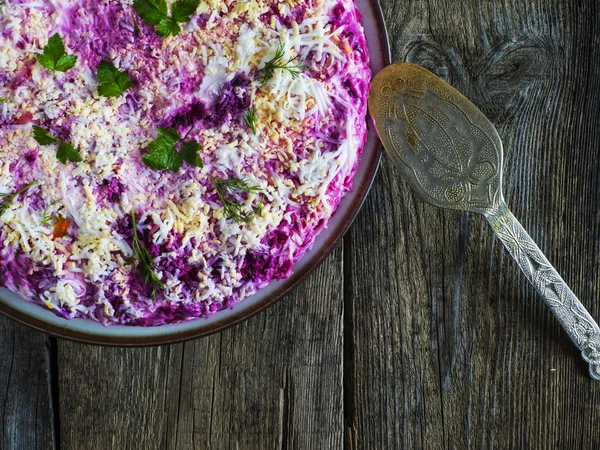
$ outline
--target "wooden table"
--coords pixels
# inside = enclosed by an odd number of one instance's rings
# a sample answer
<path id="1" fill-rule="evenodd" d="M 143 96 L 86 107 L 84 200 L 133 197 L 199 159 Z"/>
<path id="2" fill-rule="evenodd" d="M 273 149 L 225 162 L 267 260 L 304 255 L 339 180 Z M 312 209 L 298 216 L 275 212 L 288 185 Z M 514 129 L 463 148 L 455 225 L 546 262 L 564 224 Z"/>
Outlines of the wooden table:
<path id="1" fill-rule="evenodd" d="M 168 347 L 128 350 L 91 347 L 53 339 L 0 318 L 0 449 L 23 449 L 357 449 L 600 449 L 600 384 L 590 380 L 585 364 L 480 216 L 440 211 L 421 202 L 385 160 L 364 208 L 345 240 L 299 289 L 271 309 L 237 327 L 205 339 Z M 407 60 L 431 68 L 469 96 L 495 122 L 505 143 L 505 193 L 510 206 L 593 315 L 600 319 L 600 6 L 597 0 L 384 0 L 384 6 L 395 60 Z"/>

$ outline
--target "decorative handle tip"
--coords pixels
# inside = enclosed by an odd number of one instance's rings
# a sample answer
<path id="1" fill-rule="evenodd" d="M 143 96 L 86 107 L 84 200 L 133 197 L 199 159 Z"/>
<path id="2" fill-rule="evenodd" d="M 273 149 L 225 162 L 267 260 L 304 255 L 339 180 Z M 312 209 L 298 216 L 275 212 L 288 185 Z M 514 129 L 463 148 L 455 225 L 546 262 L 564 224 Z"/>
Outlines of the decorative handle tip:
<path id="1" fill-rule="evenodd" d="M 591 377 L 596 381 L 600 381 L 600 352 L 597 347 L 590 345 L 582 351 L 582 355 L 583 359 L 589 363 L 589 372 Z"/>

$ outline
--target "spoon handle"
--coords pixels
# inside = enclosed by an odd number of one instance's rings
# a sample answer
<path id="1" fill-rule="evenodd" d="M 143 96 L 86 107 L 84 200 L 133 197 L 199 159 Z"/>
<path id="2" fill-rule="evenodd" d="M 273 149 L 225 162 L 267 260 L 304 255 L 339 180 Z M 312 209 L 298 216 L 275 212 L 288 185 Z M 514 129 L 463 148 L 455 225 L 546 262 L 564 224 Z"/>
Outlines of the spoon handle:
<path id="1" fill-rule="evenodd" d="M 590 376 L 600 382 L 600 329 L 597 324 L 544 255 L 532 239 L 504 203 L 498 209 L 485 215 L 497 236 L 503 243 L 528 279 L 532 283 L 576 346 L 581 350 L 583 359 L 589 363 Z"/>

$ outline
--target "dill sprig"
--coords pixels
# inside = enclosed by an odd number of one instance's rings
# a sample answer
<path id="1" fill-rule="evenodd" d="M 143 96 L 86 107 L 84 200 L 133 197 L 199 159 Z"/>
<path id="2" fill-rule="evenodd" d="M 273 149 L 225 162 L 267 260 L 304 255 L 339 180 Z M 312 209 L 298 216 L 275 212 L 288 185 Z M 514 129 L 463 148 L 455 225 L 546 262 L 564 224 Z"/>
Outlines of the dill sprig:
<path id="1" fill-rule="evenodd" d="M 29 184 L 20 190 L 16 192 L 12 193 L 0 193 L 0 200 L 2 200 L 0 203 L 0 217 L 6 212 L 14 200 L 21 194 L 25 192 L 37 183 L 34 181 Z"/>
<path id="2" fill-rule="evenodd" d="M 133 208 L 131 213 L 132 221 L 133 233 L 132 251 L 133 249 L 132 261 L 134 269 L 138 270 L 144 277 L 145 283 L 153 288 L 151 296 L 154 297 L 158 289 L 164 288 L 164 284 L 154 270 L 158 267 L 153 257 L 145 245 L 140 239 L 138 234 L 135 210 Z"/>
<path id="3" fill-rule="evenodd" d="M 41 222 L 40 221 L 40 226 L 50 226 L 55 225 L 58 219 L 55 217 L 49 214 L 46 209 L 44 212 L 43 218 Z"/>
<path id="4" fill-rule="evenodd" d="M 258 215 L 262 214 L 263 200 L 261 199 L 258 205 L 249 212 L 244 212 L 243 207 L 238 201 L 231 199 L 231 195 L 238 191 L 242 191 L 256 194 L 261 192 L 261 186 L 250 186 L 246 180 L 235 178 L 224 179 L 215 177 L 209 174 L 209 177 L 218 196 L 222 203 L 225 215 L 239 223 L 249 223 Z"/>
<path id="5" fill-rule="evenodd" d="M 51 226 L 55 225 L 58 221 L 60 219 L 55 216 L 52 216 L 48 211 L 50 207 L 60 202 L 60 200 L 56 200 L 45 208 L 40 226 Z"/>
<path id="6" fill-rule="evenodd" d="M 256 111 L 255 107 L 250 107 L 247 112 L 244 121 L 247 126 L 252 130 L 253 134 L 257 135 L 257 125 L 258 121 L 257 120 Z"/>
<path id="7" fill-rule="evenodd" d="M 298 56 L 291 58 L 284 62 L 285 56 L 285 47 L 282 41 L 280 40 L 275 54 L 273 58 L 265 63 L 264 67 L 261 68 L 256 72 L 261 75 L 260 86 L 264 86 L 273 76 L 275 70 L 280 69 L 287 70 L 294 79 L 306 70 L 306 66 L 300 61 L 300 57 Z"/>

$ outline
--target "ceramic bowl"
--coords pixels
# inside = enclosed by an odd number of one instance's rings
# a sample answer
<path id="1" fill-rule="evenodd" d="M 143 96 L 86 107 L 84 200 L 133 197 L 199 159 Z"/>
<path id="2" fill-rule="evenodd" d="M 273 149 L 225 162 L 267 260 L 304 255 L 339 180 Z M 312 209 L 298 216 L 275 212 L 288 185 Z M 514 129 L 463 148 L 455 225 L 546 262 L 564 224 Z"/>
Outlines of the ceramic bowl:
<path id="1" fill-rule="evenodd" d="M 354 181 L 354 189 L 343 198 L 337 210 L 329 222 L 328 227 L 319 234 L 311 250 L 304 255 L 295 265 L 293 276 L 280 282 L 273 281 L 266 287 L 227 310 L 221 311 L 211 316 L 180 324 L 174 324 L 157 327 L 133 327 L 116 325 L 105 327 L 93 321 L 82 319 L 67 320 L 59 317 L 37 305 L 28 302 L 7 290 L 0 288 L 0 313 L 35 329 L 54 336 L 87 343 L 116 346 L 146 346 L 176 343 L 218 332 L 245 320 L 276 302 L 297 285 L 328 255 L 347 230 L 361 206 L 369 190 L 379 165 L 381 153 L 381 145 L 370 122 L 369 135 Z M 363 22 L 370 54 L 372 72 L 376 73 L 390 63 L 389 43 L 381 10 L 377 0 L 357 0 L 357 5 L 363 16 Z"/>

